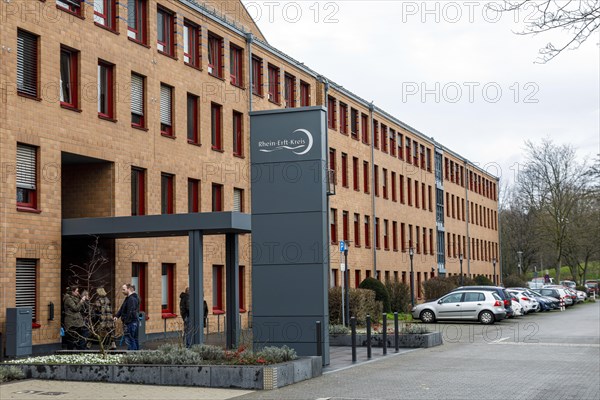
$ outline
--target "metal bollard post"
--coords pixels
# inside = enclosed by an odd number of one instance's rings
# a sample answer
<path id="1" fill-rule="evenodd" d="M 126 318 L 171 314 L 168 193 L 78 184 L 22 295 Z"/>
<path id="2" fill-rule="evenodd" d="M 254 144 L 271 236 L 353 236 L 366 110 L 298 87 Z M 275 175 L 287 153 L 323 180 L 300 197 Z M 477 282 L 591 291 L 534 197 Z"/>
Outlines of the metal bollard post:
<path id="1" fill-rule="evenodd" d="M 317 356 L 322 356 L 322 342 L 321 325 L 321 321 L 316 321 L 316 340 L 317 352 Z"/>
<path id="2" fill-rule="evenodd" d="M 351 331 L 351 336 L 352 356 L 352 361 L 354 364 L 357 360 L 356 345 L 356 319 L 355 317 L 351 317 L 350 321 Z"/>
<path id="3" fill-rule="evenodd" d="M 367 314 L 366 319 L 366 327 L 367 333 L 366 331 L 367 337 L 367 359 L 371 359 L 371 350 L 372 352 L 371 345 L 371 318 L 369 314 Z"/>
<path id="4" fill-rule="evenodd" d="M 382 336 L 383 344 L 382 342 L 383 350 L 383 356 L 387 355 L 387 314 L 383 313 L 382 319 L 383 318 L 382 327 L 383 329 Z"/>
<path id="5" fill-rule="evenodd" d="M 394 325 L 395 339 L 394 337 L 395 343 L 395 352 L 397 353 L 399 350 L 399 332 L 398 317 L 398 313 L 396 312 L 394 312 Z"/>

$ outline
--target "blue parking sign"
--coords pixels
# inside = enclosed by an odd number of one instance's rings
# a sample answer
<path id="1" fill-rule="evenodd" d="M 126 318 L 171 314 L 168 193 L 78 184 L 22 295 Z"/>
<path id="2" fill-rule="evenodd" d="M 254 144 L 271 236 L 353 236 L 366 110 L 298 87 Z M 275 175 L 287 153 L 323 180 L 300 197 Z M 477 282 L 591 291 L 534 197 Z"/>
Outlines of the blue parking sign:
<path id="1" fill-rule="evenodd" d="M 339 244 L 340 252 L 344 252 L 346 248 L 345 242 L 344 241 L 340 241 Z"/>

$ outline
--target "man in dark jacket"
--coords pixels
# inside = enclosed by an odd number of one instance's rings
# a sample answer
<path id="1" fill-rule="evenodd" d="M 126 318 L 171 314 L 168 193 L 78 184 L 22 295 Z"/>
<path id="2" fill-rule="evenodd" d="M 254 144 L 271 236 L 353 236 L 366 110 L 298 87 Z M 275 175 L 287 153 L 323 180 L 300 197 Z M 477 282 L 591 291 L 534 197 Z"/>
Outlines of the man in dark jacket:
<path id="1" fill-rule="evenodd" d="M 128 350 L 139 350 L 138 333 L 139 322 L 138 318 L 139 308 L 139 298 L 135 291 L 135 287 L 129 283 L 122 286 L 122 294 L 126 297 L 114 318 L 115 322 L 119 317 L 122 320 L 124 329 L 124 335 Z"/>
<path id="2" fill-rule="evenodd" d="M 180 314 L 183 320 L 184 324 L 184 334 L 186 347 L 190 347 L 192 343 L 192 334 L 190 325 L 189 320 L 189 287 L 186 287 L 185 291 L 180 294 Z"/>

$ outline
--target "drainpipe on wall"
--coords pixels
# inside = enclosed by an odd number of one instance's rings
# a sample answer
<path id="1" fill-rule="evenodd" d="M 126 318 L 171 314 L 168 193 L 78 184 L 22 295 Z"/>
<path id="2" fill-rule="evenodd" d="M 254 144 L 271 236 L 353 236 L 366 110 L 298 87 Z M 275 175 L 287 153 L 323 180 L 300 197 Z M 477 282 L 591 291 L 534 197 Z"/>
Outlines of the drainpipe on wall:
<path id="1" fill-rule="evenodd" d="M 323 105 L 326 110 L 326 130 L 325 128 L 326 135 L 325 139 L 326 153 L 326 164 L 323 169 L 326 174 L 327 183 L 329 180 L 329 167 L 330 163 L 329 156 L 328 133 L 329 128 L 328 125 L 328 99 L 329 83 L 327 79 L 322 76 L 317 77 L 321 83 L 322 82 L 324 86 L 324 92 Z M 327 238 L 328 247 L 327 245 L 324 250 L 328 253 L 323 255 L 327 257 L 327 261 L 329 265 L 328 280 L 331 276 L 331 272 L 330 247 L 331 243 L 330 214 L 331 212 L 329 195 L 326 195 L 326 208 L 327 234 L 328 240 Z M 329 187 L 327 189 L 329 192 Z"/>
<path id="2" fill-rule="evenodd" d="M 471 243 L 469 227 L 470 223 L 470 211 L 468 193 L 468 169 L 467 171 L 468 164 L 466 160 L 463 160 L 464 165 L 464 169 L 463 180 L 465 183 L 465 191 L 466 213 L 466 230 L 468 251 L 467 260 L 467 270 L 469 278 L 471 278 L 470 268 L 471 254 Z"/>
<path id="3" fill-rule="evenodd" d="M 369 105 L 370 124 L 371 130 L 371 141 L 370 145 L 371 153 L 371 192 L 372 214 L 373 230 L 372 237 L 373 259 L 373 277 L 377 280 L 377 257 L 376 253 L 377 249 L 376 242 L 376 219 L 375 196 L 375 190 L 374 185 L 375 181 L 374 174 L 374 134 L 375 136 L 374 127 L 374 120 L 373 116 L 374 110 L 374 105 L 372 101 Z"/>
<path id="4" fill-rule="evenodd" d="M 249 77 L 248 81 L 249 83 L 248 92 L 249 100 L 248 98 L 249 106 L 248 104 L 249 109 L 249 113 L 253 111 L 253 92 L 252 87 L 253 87 L 252 56 L 252 47 L 253 37 L 252 33 L 246 33 L 246 38 L 248 58 L 248 69 Z"/>
<path id="5" fill-rule="evenodd" d="M 498 206 L 497 220 L 499 244 L 498 242 L 498 258 L 497 262 L 499 266 L 499 273 L 498 286 L 504 286 L 503 283 L 502 252 L 502 248 L 500 244 L 500 240 L 502 236 L 502 228 L 500 220 L 500 211 Z M 500 187 L 499 183 L 500 183 L 497 177 L 497 185 L 496 198 L 496 202 L 498 202 L 499 192 Z"/>

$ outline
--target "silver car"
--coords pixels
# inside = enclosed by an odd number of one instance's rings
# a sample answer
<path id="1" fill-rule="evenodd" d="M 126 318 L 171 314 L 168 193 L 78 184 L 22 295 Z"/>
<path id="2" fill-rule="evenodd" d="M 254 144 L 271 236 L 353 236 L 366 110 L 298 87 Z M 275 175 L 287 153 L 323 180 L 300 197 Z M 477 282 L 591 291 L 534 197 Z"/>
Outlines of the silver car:
<path id="1" fill-rule="evenodd" d="M 480 291 L 458 291 L 452 292 L 442 297 L 435 301 L 425 303 L 415 306 L 411 311 L 413 318 L 418 319 L 425 323 L 429 323 L 438 320 L 473 320 L 481 322 L 483 324 L 491 324 L 506 317 L 506 311 L 502 300 L 495 292 L 482 290 Z"/>

